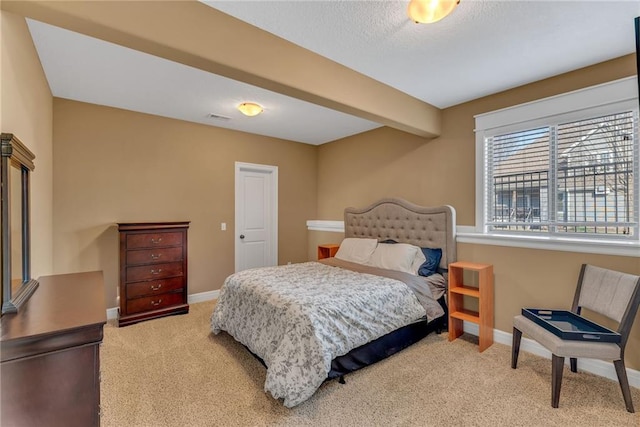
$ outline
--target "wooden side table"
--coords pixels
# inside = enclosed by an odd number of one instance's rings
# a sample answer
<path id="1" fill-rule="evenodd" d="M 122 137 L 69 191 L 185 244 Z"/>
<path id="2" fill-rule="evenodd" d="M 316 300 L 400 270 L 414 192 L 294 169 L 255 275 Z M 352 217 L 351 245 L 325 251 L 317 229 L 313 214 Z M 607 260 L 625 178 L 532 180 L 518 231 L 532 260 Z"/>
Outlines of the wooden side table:
<path id="1" fill-rule="evenodd" d="M 340 246 L 339 244 L 323 244 L 318 246 L 317 252 L 318 260 L 327 258 L 332 257 L 334 257 L 338 250 Z"/>
<path id="2" fill-rule="evenodd" d="M 448 301 L 449 307 L 449 341 L 453 341 L 463 333 L 463 321 L 469 321 L 479 325 L 479 351 L 481 352 L 493 344 L 494 311 L 493 296 L 493 265 L 465 262 L 454 262 L 449 265 Z M 478 288 L 463 285 L 463 275 L 465 270 L 475 271 L 478 275 Z M 467 295 L 478 299 L 479 312 L 464 309 L 463 297 Z"/>

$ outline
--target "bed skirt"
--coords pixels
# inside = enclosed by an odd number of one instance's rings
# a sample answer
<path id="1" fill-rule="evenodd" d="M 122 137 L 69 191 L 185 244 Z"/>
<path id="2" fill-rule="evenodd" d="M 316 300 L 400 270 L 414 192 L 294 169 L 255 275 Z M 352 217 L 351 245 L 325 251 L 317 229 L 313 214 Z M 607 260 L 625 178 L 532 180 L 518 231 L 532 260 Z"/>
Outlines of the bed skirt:
<path id="1" fill-rule="evenodd" d="M 362 346 L 355 348 L 345 355 L 337 357 L 332 361 L 331 369 L 326 380 L 331 380 L 370 365 L 386 358 L 406 348 L 422 339 L 432 332 L 440 333 L 447 330 L 448 310 L 443 296 L 438 301 L 445 311 L 445 314 L 429 323 L 425 320 L 410 324 L 383 336 Z"/>

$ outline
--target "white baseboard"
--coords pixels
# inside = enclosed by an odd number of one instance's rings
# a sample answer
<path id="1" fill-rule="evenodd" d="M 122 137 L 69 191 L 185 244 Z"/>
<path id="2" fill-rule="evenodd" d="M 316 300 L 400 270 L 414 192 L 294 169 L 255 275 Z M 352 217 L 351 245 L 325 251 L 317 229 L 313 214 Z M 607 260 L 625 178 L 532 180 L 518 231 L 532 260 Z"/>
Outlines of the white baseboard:
<path id="1" fill-rule="evenodd" d="M 195 303 L 208 301 L 219 298 L 220 290 L 212 290 L 214 291 L 200 292 L 202 293 L 192 294 L 188 296 L 188 303 Z"/>
<path id="2" fill-rule="evenodd" d="M 578 364 L 579 369 L 588 372 L 619 382 L 613 363 L 595 359 L 585 359 L 581 358 Z M 527 338 L 523 337 L 521 343 L 520 349 L 527 352 L 549 359 L 551 359 L 551 353 L 545 348 L 535 341 Z M 494 342 L 506 345 L 512 347 L 512 334 L 499 330 L 494 329 Z M 627 368 L 627 374 L 630 386 L 640 389 L 640 371 Z M 479 335 L 479 328 L 477 324 L 465 321 L 463 328 L 464 332 L 477 336 Z M 565 364 L 569 364 L 568 359 Z"/>
<path id="3" fill-rule="evenodd" d="M 118 312 L 119 308 L 117 307 L 111 307 L 113 308 L 108 308 L 106 311 L 107 319 L 110 320 L 117 319 L 118 317 Z"/>
<path id="4" fill-rule="evenodd" d="M 215 299 L 219 297 L 220 290 L 215 290 L 188 295 L 188 304 L 203 302 Z M 118 319 L 118 307 L 113 307 L 106 310 L 107 320 Z"/>

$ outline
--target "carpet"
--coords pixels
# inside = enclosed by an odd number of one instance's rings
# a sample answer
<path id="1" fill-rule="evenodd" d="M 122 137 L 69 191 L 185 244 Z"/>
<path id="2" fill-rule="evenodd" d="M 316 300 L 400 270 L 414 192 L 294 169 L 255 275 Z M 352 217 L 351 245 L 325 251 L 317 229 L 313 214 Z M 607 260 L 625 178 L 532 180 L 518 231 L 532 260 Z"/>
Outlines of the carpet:
<path id="1" fill-rule="evenodd" d="M 551 360 L 521 351 L 517 370 L 510 368 L 510 347 L 496 343 L 482 353 L 478 353 L 476 337 L 466 335 L 450 343 L 445 335 L 431 334 L 420 342 L 381 362 L 345 376 L 346 384 L 330 381 L 325 384 L 307 401 L 289 410 L 263 390 L 266 370 L 245 348 L 226 333 L 212 335 L 209 319 L 216 301 L 191 304 L 190 314 L 167 317 L 118 328 L 112 320 L 105 326 L 101 357 L 102 380 L 101 385 L 102 426 L 170 427 L 175 426 L 538 426 L 640 426 L 640 413 L 628 414 L 617 382 L 585 372 L 572 373 L 565 367 L 559 409 L 550 407 L 551 379 Z M 640 390 L 632 389 L 634 404 L 640 412 Z"/>

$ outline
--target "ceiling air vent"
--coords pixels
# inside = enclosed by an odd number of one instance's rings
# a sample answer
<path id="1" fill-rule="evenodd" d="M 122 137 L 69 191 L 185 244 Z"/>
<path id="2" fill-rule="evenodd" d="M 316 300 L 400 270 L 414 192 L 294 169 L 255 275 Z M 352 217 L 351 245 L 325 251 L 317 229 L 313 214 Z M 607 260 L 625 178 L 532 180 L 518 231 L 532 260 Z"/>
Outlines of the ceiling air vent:
<path id="1" fill-rule="evenodd" d="M 220 115 L 214 113 L 210 113 L 208 116 L 209 118 L 217 120 L 227 121 L 231 119 L 231 118 L 226 116 Z"/>

